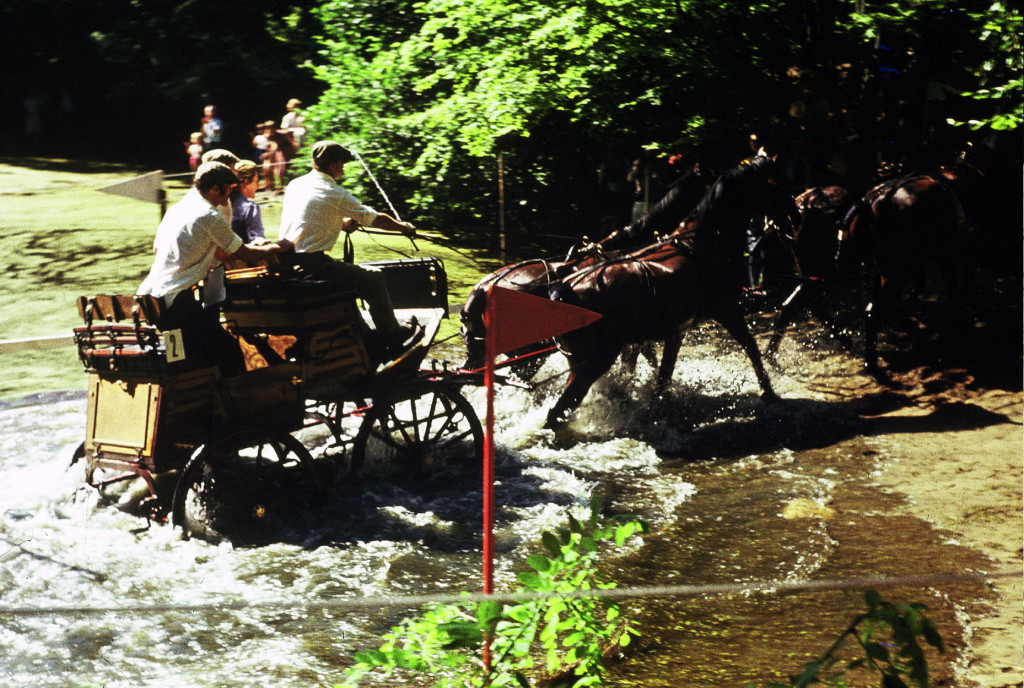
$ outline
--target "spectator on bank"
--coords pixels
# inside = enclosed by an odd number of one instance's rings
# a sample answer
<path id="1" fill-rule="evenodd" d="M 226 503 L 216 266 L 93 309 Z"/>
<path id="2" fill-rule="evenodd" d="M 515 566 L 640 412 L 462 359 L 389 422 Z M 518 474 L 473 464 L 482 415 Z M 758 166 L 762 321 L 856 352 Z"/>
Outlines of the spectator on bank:
<path id="1" fill-rule="evenodd" d="M 223 136 L 223 125 L 222 120 L 216 115 L 216 109 L 214 105 L 207 105 L 204 109 L 204 115 L 201 121 L 201 129 L 203 136 L 203 146 L 205 151 L 217 148 L 220 146 Z"/>
<path id="2" fill-rule="evenodd" d="M 186 145 L 189 161 L 190 170 L 194 174 L 201 163 L 201 158 L 203 153 L 202 136 L 202 132 L 195 132 L 190 135 L 190 140 Z"/>
<path id="3" fill-rule="evenodd" d="M 252 141 L 254 161 L 260 166 L 264 166 L 270 144 L 268 133 L 269 129 L 266 122 L 262 122 L 256 125 L 256 133 Z M 264 176 L 267 174 L 264 169 Z"/>
<path id="4" fill-rule="evenodd" d="M 268 120 L 264 125 L 268 142 L 267 150 L 263 165 L 265 186 L 268 191 L 279 193 L 284 193 L 284 177 L 288 161 L 295 152 L 289 137 L 277 130 L 275 122 Z"/>
<path id="5" fill-rule="evenodd" d="M 305 119 L 300 109 L 302 105 L 301 101 L 293 98 L 288 101 L 286 105 L 287 112 L 283 117 L 281 123 L 281 129 L 286 132 L 291 138 L 293 146 L 296 151 L 302 146 L 305 129 L 303 125 Z"/>

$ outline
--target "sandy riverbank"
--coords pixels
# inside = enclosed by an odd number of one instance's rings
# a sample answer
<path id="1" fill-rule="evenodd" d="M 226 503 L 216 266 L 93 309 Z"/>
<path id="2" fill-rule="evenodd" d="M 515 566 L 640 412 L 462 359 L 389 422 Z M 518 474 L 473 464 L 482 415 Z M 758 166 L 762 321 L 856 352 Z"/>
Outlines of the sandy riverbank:
<path id="1" fill-rule="evenodd" d="M 939 376 L 918 371 L 900 379 L 907 393 L 915 397 L 916 403 L 880 417 L 926 415 L 947 404 L 969 404 L 987 413 L 1005 417 L 1007 421 L 956 432 L 919 432 L 889 435 L 900 450 L 900 461 L 886 462 L 878 482 L 907 497 L 904 508 L 907 512 L 931 522 L 964 544 L 980 551 L 992 560 L 992 571 L 1013 571 L 1019 575 L 992 582 L 996 598 L 990 608 L 970 619 L 970 652 L 965 679 L 982 688 L 1004 688 L 1024 686 L 1024 599 L 1022 595 L 1024 526 L 1022 495 L 1024 484 L 1024 433 L 1022 429 L 1022 394 L 1018 391 L 972 389 L 969 377 Z"/>

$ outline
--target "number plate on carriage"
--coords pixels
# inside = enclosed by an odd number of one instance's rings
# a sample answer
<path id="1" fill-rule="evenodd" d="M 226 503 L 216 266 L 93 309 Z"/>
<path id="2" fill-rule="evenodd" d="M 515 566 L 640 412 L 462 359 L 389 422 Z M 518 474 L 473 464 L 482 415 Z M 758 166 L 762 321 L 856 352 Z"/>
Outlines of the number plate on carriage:
<path id="1" fill-rule="evenodd" d="M 164 341 L 166 360 L 170 363 L 185 360 L 186 356 L 183 340 L 182 332 L 179 328 L 161 332 Z"/>

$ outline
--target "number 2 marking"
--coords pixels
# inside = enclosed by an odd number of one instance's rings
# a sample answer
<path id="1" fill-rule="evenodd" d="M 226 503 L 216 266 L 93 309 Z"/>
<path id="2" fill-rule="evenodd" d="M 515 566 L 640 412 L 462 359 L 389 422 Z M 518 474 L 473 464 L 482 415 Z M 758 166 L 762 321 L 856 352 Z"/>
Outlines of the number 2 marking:
<path id="1" fill-rule="evenodd" d="M 186 354 L 184 349 L 182 333 L 180 329 L 175 329 L 164 332 L 164 334 L 167 362 L 174 362 L 186 359 Z"/>

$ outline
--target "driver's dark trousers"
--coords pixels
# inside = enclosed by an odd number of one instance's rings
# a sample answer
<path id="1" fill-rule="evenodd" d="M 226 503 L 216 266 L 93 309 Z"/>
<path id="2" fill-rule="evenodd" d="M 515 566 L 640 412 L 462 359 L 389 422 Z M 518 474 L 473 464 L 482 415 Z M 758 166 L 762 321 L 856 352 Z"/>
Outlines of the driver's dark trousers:
<path id="1" fill-rule="evenodd" d="M 394 335 L 399 332 L 400 326 L 395 316 L 385 279 L 382 272 L 372 267 L 366 267 L 337 260 L 321 252 L 295 253 L 295 263 L 316 280 L 336 280 L 355 290 L 368 306 L 371 317 L 377 330 L 386 337 Z"/>
<path id="2" fill-rule="evenodd" d="M 155 324 L 161 331 L 180 330 L 185 359 L 170 365 L 172 369 L 188 369 L 211 366 L 218 366 L 225 377 L 246 372 L 245 359 L 238 342 L 220 323 L 220 312 L 217 306 L 206 308 L 196 298 L 195 290 L 190 289 L 177 294 L 170 306 L 166 308 Z"/>

